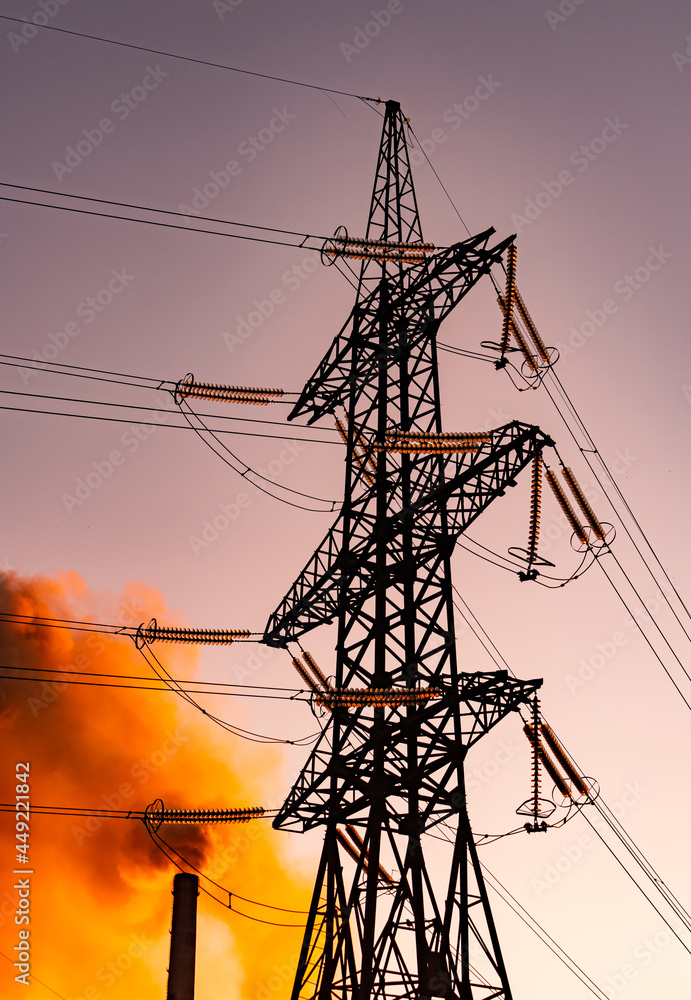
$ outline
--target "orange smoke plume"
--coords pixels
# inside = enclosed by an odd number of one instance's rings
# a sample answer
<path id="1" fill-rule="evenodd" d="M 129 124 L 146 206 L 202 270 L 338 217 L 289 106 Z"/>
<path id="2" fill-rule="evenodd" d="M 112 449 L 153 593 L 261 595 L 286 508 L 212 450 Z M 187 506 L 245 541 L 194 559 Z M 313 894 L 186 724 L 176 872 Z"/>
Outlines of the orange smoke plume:
<path id="1" fill-rule="evenodd" d="M 170 808 L 215 808 L 269 805 L 264 781 L 281 763 L 279 752 L 225 734 L 172 694 L 66 685 L 47 676 L 46 682 L 0 679 L 0 737 L 4 751 L 0 779 L 0 802 L 15 802 L 15 764 L 29 762 L 31 802 L 38 805 L 141 810 L 158 797 Z M 165 995 L 174 866 L 153 843 L 141 821 L 36 815 L 31 817 L 29 837 L 30 903 L 30 982 L 35 1000 L 57 996 L 69 1000 L 159 1000 Z M 284 913 L 235 900 L 227 908 L 227 895 L 202 880 L 226 905 L 200 894 L 197 958 L 197 1000 L 223 997 L 250 1000 L 284 1000 L 290 993 L 306 913 Z M 162 827 L 160 832 L 183 858 L 224 887 L 247 898 L 303 912 L 309 906 L 309 880 L 288 870 L 280 837 L 265 818 L 240 825 Z M 131 640 L 121 637 L 0 621 L 0 674 L 8 674 L 6 667 L 57 668 L 143 676 L 148 670 Z M 152 616 L 171 622 L 159 595 L 137 585 L 130 586 L 121 602 L 91 595 L 78 577 L 26 579 L 0 573 L 0 613 L 136 625 Z M 26 996 L 23 983 L 15 981 L 22 925 L 17 923 L 19 863 L 14 813 L 0 813 L 0 994 L 10 1000 Z M 197 650 L 189 647 L 168 647 L 160 654 L 173 677 L 192 677 L 197 667 Z M 261 920 L 298 926 L 276 927 L 241 917 L 235 908 Z M 242 724 L 234 698 L 224 713 Z"/>

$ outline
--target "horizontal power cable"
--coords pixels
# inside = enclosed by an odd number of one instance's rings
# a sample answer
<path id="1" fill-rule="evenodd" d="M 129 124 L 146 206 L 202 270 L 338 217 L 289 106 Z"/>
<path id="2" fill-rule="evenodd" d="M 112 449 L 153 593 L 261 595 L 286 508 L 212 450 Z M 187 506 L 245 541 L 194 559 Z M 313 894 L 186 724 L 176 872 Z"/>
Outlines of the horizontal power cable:
<path id="1" fill-rule="evenodd" d="M 170 692 L 169 683 L 160 677 L 157 685 L 152 685 L 152 678 L 148 676 L 72 670 L 64 668 L 46 668 L 5 664 L 0 664 L 0 671 L 13 671 L 7 674 L 0 673 L 0 679 L 45 683 L 111 687 L 127 689 Z M 309 689 L 301 689 L 246 685 L 190 679 L 172 678 L 173 683 L 188 694 L 199 694 L 295 701 L 310 700 L 312 693 Z"/>
<path id="2" fill-rule="evenodd" d="M 63 28 L 50 24 L 39 25 L 32 22 L 32 26 L 39 30 L 51 30 L 59 33 L 143 52 L 209 67 L 284 83 L 301 87 L 349 97 L 359 100 L 377 104 L 381 104 L 381 99 L 353 93 L 273 75 L 231 66 L 226 64 L 151 48 L 105 37 Z M 14 22 L 23 27 L 27 23 L 25 19 L 0 14 L 0 19 Z"/>
<path id="3" fill-rule="evenodd" d="M 193 233 L 194 232 L 259 243 L 305 249 L 320 250 L 324 238 L 308 236 L 300 243 L 293 243 L 283 240 L 272 240 L 267 238 L 219 231 L 193 226 L 148 219 L 141 219 L 128 216 L 82 208 L 61 204 L 54 204 L 0 195 L 0 201 L 11 203 L 44 208 L 119 221 L 127 221 L 145 225 Z M 306 241 L 311 239 L 319 242 L 314 246 L 308 246 Z M 168 214 L 179 215 L 173 212 Z"/>
<path id="4" fill-rule="evenodd" d="M 187 431 L 197 431 L 187 424 L 172 424 L 121 417 L 110 417 L 94 414 L 84 414 L 25 407 L 16 407 L 4 405 L 0 405 L 0 410 L 48 416 L 58 416 L 124 424 L 134 424 L 140 426 L 157 427 Z M 340 441 L 309 438 L 292 435 L 283 435 L 235 430 L 224 428 L 213 428 L 213 433 L 218 434 L 272 439 L 341 446 Z"/>
<path id="5" fill-rule="evenodd" d="M 34 814 L 41 815 L 69 817 L 90 817 L 102 819 L 145 820 L 152 815 L 145 810 L 132 809 L 128 810 L 120 809 L 105 809 L 90 807 L 81 807 L 50 805 L 37 805 L 30 803 L 29 815 Z M 255 819 L 271 818 L 277 814 L 278 809 L 266 809 L 248 818 Z M 0 803 L 0 813 L 11 813 L 16 811 L 16 803 Z M 219 813 L 225 811 L 218 808 Z"/>
<path id="6" fill-rule="evenodd" d="M 134 210 L 185 219 L 188 224 L 183 227 L 172 227 L 214 234 L 216 232 L 191 226 L 191 221 L 209 222 L 221 225 L 264 232 L 299 237 L 300 243 L 271 240 L 247 235 L 228 233 L 216 233 L 227 237 L 314 250 L 320 250 L 327 238 L 297 231 L 286 230 L 270 226 L 258 225 L 199 215 L 192 216 L 183 212 L 89 196 L 73 194 L 63 191 L 37 188 L 0 181 L 0 188 L 8 188 L 53 196 L 66 200 L 74 200 Z M 167 225 L 153 220 L 139 219 L 94 212 L 85 209 L 86 214 L 91 214 L 128 221 L 147 223 L 154 225 Z M 70 209 L 69 204 L 46 205 L 42 202 L 14 199 L 0 195 L 0 200 L 17 201 L 21 203 L 77 211 L 78 209 Z M 314 241 L 314 246 L 308 246 L 306 241 Z"/>

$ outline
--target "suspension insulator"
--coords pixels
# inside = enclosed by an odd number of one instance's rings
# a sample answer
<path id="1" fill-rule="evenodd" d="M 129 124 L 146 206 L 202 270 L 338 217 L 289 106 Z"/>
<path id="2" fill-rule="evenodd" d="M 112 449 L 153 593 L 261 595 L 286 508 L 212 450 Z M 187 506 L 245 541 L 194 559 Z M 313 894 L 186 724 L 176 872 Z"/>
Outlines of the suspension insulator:
<path id="1" fill-rule="evenodd" d="M 346 824 L 346 830 L 353 843 L 349 843 L 341 831 L 337 830 L 337 834 L 339 841 L 345 848 L 352 858 L 358 862 L 362 857 L 363 867 L 366 872 L 369 868 L 369 861 L 370 863 L 369 851 L 365 849 L 364 842 L 356 829 L 350 824 Z M 378 866 L 378 873 L 379 879 L 389 885 L 394 885 L 394 880 L 380 863 Z"/>
<path id="2" fill-rule="evenodd" d="M 293 665 L 307 687 L 317 694 L 321 694 L 321 690 L 315 681 L 303 666 L 299 659 L 294 657 L 292 660 Z"/>
<path id="3" fill-rule="evenodd" d="M 323 688 L 328 691 L 333 689 L 331 685 L 309 652 L 303 650 L 302 653 L 304 659 Z"/>
<path id="4" fill-rule="evenodd" d="M 533 728 L 530 723 L 526 723 L 523 728 L 534 752 L 556 786 L 564 797 L 571 797 L 570 790 L 564 779 L 547 753 L 539 737 L 535 735 L 539 730 Z"/>
<path id="5" fill-rule="evenodd" d="M 513 318 L 515 283 L 516 259 L 517 253 L 515 245 L 513 244 L 508 248 L 507 255 L 506 290 L 505 299 L 505 304 L 503 304 L 504 316 L 501 343 L 501 354 L 504 355 L 508 348 L 510 330 Z"/>
<path id="6" fill-rule="evenodd" d="M 356 864 L 360 864 L 362 861 L 362 867 L 366 872 L 368 867 L 366 856 L 356 849 L 341 830 L 337 828 L 336 831 L 336 836 L 339 842 Z"/>
<path id="7" fill-rule="evenodd" d="M 600 541 L 604 541 L 605 537 L 604 529 L 592 510 L 580 486 L 576 480 L 570 468 L 562 467 L 562 474 L 566 480 L 584 516 L 590 525 L 594 533 Z"/>
<path id="8" fill-rule="evenodd" d="M 513 319 L 512 319 L 510 324 L 513 335 L 529 367 L 533 372 L 537 372 L 538 368 L 535 358 L 529 348 L 521 332 L 518 328 Z"/>
<path id="9" fill-rule="evenodd" d="M 535 326 L 525 305 L 519 290 L 515 287 L 515 299 L 518 310 L 542 361 L 547 364 L 552 363 L 543 341 Z"/>
<path id="10" fill-rule="evenodd" d="M 540 761 L 545 769 L 560 792 L 566 798 L 571 798 L 570 790 L 568 786 L 542 745 L 541 743 L 538 748 L 538 753 Z"/>
<path id="11" fill-rule="evenodd" d="M 360 470 L 365 480 L 369 485 L 373 485 L 375 481 L 374 477 L 372 473 L 376 474 L 376 460 L 367 454 L 367 449 L 363 440 L 362 434 L 356 430 L 354 437 L 352 453 L 353 458 L 357 466 Z M 348 445 L 348 436 L 345 425 L 340 419 L 336 418 L 335 421 L 337 429 L 344 443 Z M 368 471 L 368 466 L 372 471 Z"/>
<path id="12" fill-rule="evenodd" d="M 527 553 L 529 565 L 534 561 L 537 554 L 540 521 L 542 456 L 541 452 L 537 452 L 533 459 L 530 512 L 530 518 Z"/>
<path id="13" fill-rule="evenodd" d="M 343 423 L 339 418 L 335 418 L 335 424 L 338 431 L 345 445 L 349 444 L 348 443 L 348 437 Z"/>
<path id="14" fill-rule="evenodd" d="M 550 469 L 546 469 L 546 477 L 549 483 L 553 493 L 566 517 L 572 529 L 582 544 L 587 547 L 588 541 L 587 536 L 583 527 L 578 520 L 554 473 Z"/>
<path id="15" fill-rule="evenodd" d="M 581 795 L 586 796 L 589 794 L 589 790 L 583 779 L 578 773 L 573 764 L 551 729 L 546 723 L 542 723 L 540 727 L 540 731 L 544 739 L 568 778 L 569 778 Z"/>
<path id="16" fill-rule="evenodd" d="M 539 749 L 540 746 L 538 737 L 533 739 L 533 751 L 532 772 L 533 784 L 533 811 L 535 823 L 537 823 L 539 812 L 540 784 Z M 533 733 L 536 735 L 539 731 L 540 718 L 539 717 L 539 700 L 535 696 L 533 704 Z"/>
<path id="17" fill-rule="evenodd" d="M 363 438 L 361 431 L 356 426 L 355 431 L 355 443 L 361 452 L 361 459 L 366 465 L 362 466 L 364 475 L 368 477 L 365 467 L 368 466 L 372 473 L 376 475 L 377 469 L 376 459 L 372 455 Z M 371 483 L 374 481 L 370 476 L 367 480 Z"/>
<path id="18" fill-rule="evenodd" d="M 517 324 L 512 315 L 509 322 L 509 329 L 523 355 L 526 362 L 531 370 L 536 373 L 538 370 L 538 364 Z M 506 302 L 503 296 L 499 294 L 497 299 L 506 319 L 507 314 Z M 508 349 L 508 340 L 506 348 L 501 350 L 502 356 Z"/>

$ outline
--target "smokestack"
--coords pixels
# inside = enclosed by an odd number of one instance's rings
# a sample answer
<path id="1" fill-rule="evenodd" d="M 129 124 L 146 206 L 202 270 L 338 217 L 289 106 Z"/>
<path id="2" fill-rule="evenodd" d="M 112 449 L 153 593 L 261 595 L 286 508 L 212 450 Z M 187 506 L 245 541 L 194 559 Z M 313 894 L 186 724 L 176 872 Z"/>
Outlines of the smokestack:
<path id="1" fill-rule="evenodd" d="M 194 1000 L 195 957 L 196 943 L 196 920 L 198 885 L 198 876 L 187 873 L 175 874 L 173 888 L 173 906 L 167 1000 Z"/>

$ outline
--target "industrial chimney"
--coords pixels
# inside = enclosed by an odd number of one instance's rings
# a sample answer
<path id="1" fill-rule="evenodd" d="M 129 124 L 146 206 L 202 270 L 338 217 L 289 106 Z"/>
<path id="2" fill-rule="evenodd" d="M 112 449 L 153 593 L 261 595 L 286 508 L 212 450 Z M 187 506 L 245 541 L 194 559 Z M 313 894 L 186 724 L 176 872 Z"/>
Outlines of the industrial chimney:
<path id="1" fill-rule="evenodd" d="M 167 1000 L 194 1000 L 195 959 L 196 941 L 196 920 L 198 885 L 198 876 L 187 873 L 180 873 L 174 876 L 173 893 L 173 905 Z"/>

